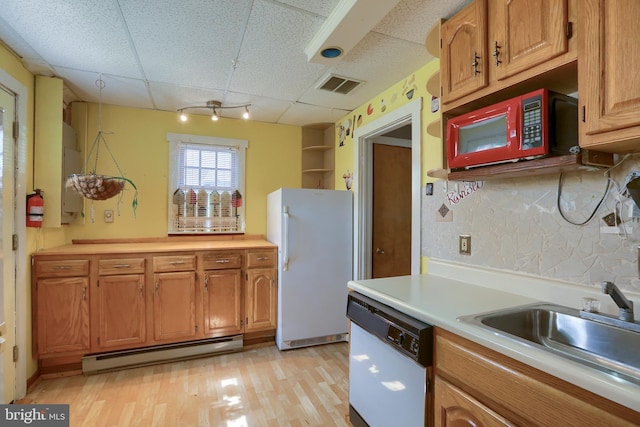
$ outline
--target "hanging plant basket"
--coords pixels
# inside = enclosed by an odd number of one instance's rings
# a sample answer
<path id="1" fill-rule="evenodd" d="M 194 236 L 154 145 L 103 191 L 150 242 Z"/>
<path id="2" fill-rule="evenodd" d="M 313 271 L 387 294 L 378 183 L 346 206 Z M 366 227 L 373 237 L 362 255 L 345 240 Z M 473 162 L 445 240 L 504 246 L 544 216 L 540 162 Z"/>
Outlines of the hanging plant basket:
<path id="1" fill-rule="evenodd" d="M 135 188 L 134 183 L 125 178 L 93 174 L 73 174 L 68 176 L 66 183 L 66 188 L 72 188 L 85 198 L 93 200 L 107 200 L 119 194 L 124 188 L 127 181 Z"/>
<path id="2" fill-rule="evenodd" d="M 121 194 L 126 184 L 129 183 L 135 191 L 132 207 L 135 216 L 138 201 L 137 200 L 138 191 L 134 183 L 129 179 L 124 177 L 120 168 L 108 145 L 101 128 L 101 109 L 102 105 L 101 98 L 104 82 L 100 79 L 95 82 L 100 90 L 100 94 L 98 106 L 98 132 L 93 144 L 88 154 L 85 159 L 85 165 L 79 174 L 68 175 L 65 186 L 74 190 L 86 199 L 99 201 L 106 200 Z M 106 149 L 117 169 L 121 176 L 102 175 L 96 172 L 101 144 Z M 93 157 L 93 167 L 88 170 L 88 164 Z M 92 222 L 93 220 L 93 204 L 92 206 Z"/>

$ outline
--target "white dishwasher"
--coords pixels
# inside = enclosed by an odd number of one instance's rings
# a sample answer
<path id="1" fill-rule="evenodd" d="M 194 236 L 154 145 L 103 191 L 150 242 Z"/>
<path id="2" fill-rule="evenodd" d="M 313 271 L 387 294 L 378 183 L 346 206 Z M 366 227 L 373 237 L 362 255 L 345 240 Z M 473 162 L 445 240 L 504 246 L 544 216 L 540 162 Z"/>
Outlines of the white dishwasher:
<path id="1" fill-rule="evenodd" d="M 396 426 L 411 427 L 416 426 L 423 427 L 428 424 L 430 405 L 429 383 L 431 382 L 431 367 L 433 360 L 433 327 L 415 319 L 379 302 L 356 292 L 350 292 L 348 297 L 347 314 L 351 322 L 349 361 L 349 413 L 351 423 L 355 426 L 383 427 Z"/>

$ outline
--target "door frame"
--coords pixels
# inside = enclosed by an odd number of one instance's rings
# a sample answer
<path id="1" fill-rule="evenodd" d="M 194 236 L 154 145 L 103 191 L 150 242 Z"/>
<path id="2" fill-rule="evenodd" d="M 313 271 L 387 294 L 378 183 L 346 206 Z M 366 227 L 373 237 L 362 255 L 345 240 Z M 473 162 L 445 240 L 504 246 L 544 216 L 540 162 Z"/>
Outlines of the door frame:
<path id="1" fill-rule="evenodd" d="M 15 330 L 15 344 L 19 348 L 18 359 L 15 363 L 15 372 L 4 374 L 14 376 L 14 390 L 9 392 L 13 394 L 13 400 L 20 399 L 26 395 L 27 387 L 27 358 L 31 352 L 28 338 L 27 325 L 29 306 L 27 300 L 30 283 L 27 273 L 27 254 L 28 246 L 26 238 L 26 202 L 27 168 L 27 110 L 28 90 L 22 83 L 4 70 L 0 68 L 0 84 L 15 94 L 16 101 L 15 110 L 15 117 L 18 122 L 18 134 L 15 143 L 14 163 L 15 177 L 14 184 L 15 188 L 14 213 L 14 231 L 18 238 L 18 248 L 15 252 L 15 281 L 14 286 L 15 308 L 14 324 Z M 5 315 L 14 315 L 14 313 L 5 313 Z M 12 351 L 11 348 L 4 351 Z"/>
<path id="2" fill-rule="evenodd" d="M 354 280 L 358 280 L 371 278 L 371 265 L 372 237 L 371 233 L 372 209 L 372 146 L 374 138 L 411 123 L 412 129 L 411 146 L 412 150 L 411 219 L 411 274 L 420 274 L 421 234 L 420 230 L 421 220 L 421 164 L 422 128 L 421 121 L 422 97 L 420 97 L 359 128 L 354 131 L 354 166 L 353 181 L 354 203 L 354 268 L 353 272 Z"/>

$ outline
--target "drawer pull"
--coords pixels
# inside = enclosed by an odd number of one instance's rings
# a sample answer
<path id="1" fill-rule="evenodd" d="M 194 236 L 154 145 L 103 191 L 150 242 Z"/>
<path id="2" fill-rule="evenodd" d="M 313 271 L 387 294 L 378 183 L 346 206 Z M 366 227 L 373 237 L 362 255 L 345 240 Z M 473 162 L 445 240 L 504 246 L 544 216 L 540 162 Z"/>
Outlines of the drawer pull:
<path id="1" fill-rule="evenodd" d="M 257 257 L 257 260 L 260 261 L 265 261 L 271 259 L 267 256 L 263 257 Z"/>
<path id="2" fill-rule="evenodd" d="M 115 268 L 129 268 L 131 267 L 130 264 L 116 264 L 112 266 Z"/>
<path id="3" fill-rule="evenodd" d="M 58 266 L 54 266 L 53 269 L 56 270 L 68 270 L 72 268 L 72 266 L 66 265 L 62 265 Z"/>
<path id="4" fill-rule="evenodd" d="M 215 263 L 226 264 L 224 263 L 228 263 L 231 261 L 228 259 L 220 259 L 215 261 L 217 262 Z"/>
<path id="5" fill-rule="evenodd" d="M 185 262 L 180 260 L 176 261 L 171 261 L 170 264 L 173 265 L 180 265 L 185 264 Z"/>

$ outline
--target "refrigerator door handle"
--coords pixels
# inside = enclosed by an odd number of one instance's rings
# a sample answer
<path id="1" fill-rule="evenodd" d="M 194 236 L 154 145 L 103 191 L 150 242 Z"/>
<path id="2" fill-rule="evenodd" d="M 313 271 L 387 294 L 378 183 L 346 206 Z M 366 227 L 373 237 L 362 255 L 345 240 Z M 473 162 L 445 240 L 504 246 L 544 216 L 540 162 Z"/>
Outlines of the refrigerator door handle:
<path id="1" fill-rule="evenodd" d="M 289 213 L 288 206 L 283 206 L 283 216 L 284 224 L 283 229 L 284 233 L 283 240 L 283 258 L 282 271 L 288 271 L 289 255 L 288 247 L 289 231 Z"/>

